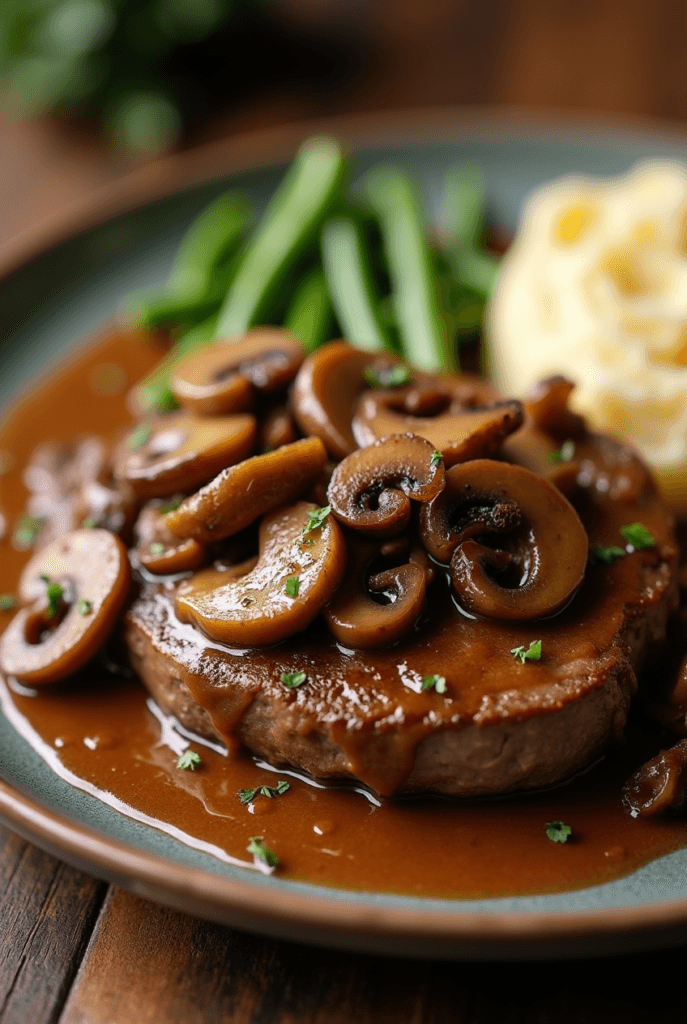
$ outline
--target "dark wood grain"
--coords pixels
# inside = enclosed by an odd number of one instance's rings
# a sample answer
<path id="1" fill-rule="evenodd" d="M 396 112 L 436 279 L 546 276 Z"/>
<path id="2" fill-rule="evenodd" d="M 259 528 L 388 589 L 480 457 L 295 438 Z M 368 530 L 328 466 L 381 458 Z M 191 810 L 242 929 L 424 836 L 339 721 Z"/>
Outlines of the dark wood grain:
<path id="1" fill-rule="evenodd" d="M 63 864 L 0 827 L 0 916 L 2 940 L 0 947 L 0 1024 L 49 1024 L 57 1020 L 102 902 L 106 886 Z"/>
<path id="2" fill-rule="evenodd" d="M 687 1017 L 687 994 L 683 985 L 658 980 L 682 977 L 686 949 L 596 961 L 564 963 L 484 964 L 446 963 L 379 957 L 314 948 L 247 935 L 153 905 L 115 888 L 108 898 L 59 1024 L 88 1024 L 99 1020 L 121 1024 L 203 1024 L 210 1021 L 237 1024 L 507 1024 L 512 1021 L 527 1024 L 672 1024 Z"/>

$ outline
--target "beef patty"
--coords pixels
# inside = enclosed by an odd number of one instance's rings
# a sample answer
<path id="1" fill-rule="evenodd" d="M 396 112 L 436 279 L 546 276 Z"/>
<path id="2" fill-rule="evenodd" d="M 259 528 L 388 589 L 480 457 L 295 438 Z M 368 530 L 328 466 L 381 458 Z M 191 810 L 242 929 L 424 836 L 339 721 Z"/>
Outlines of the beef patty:
<path id="1" fill-rule="evenodd" d="M 606 437 L 587 435 L 576 445 L 577 488 L 571 498 L 588 532 L 591 553 L 600 545 L 618 545 L 621 526 L 640 521 L 652 532 L 657 544 L 605 563 L 592 556 L 581 588 L 564 611 L 547 620 L 508 622 L 467 617 L 451 599 L 449 585 L 440 573 L 430 590 L 425 614 L 412 638 L 386 650 L 350 651 L 338 646 L 321 619 L 285 643 L 269 649 L 234 651 L 212 641 L 174 616 L 174 584 L 144 583 L 125 620 L 125 638 L 134 668 L 162 709 L 202 736 L 242 745 L 275 765 L 300 767 L 319 779 L 358 778 L 382 794 L 429 791 L 456 796 L 483 796 L 555 784 L 585 767 L 622 731 L 639 670 L 665 639 L 666 622 L 676 603 L 675 567 L 677 554 L 672 524 L 647 470 L 630 449 Z M 542 660 L 520 663 L 511 651 L 541 639 Z M 306 682 L 292 690 L 282 684 L 283 673 L 305 672 Z M 445 693 L 423 687 L 424 678 L 434 675 L 446 677 Z"/>

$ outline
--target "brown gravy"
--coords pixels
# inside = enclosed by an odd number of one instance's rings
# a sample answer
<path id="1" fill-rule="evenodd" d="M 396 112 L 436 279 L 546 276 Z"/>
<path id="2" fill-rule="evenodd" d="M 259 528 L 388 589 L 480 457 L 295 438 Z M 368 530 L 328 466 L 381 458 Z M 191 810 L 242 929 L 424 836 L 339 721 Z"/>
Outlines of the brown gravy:
<path id="1" fill-rule="evenodd" d="M 161 723 L 146 706 L 146 693 L 136 681 L 115 679 L 96 663 L 72 688 L 30 696 L 2 689 L 2 705 L 9 718 L 58 772 L 124 811 L 226 861 L 253 866 L 246 849 L 250 837 L 259 834 L 278 855 L 283 877 L 357 889 L 466 898 L 541 893 L 575 889 L 617 878 L 687 843 L 687 823 L 680 820 L 632 820 L 620 804 L 620 788 L 634 768 L 658 749 L 659 740 L 636 732 L 622 750 L 568 785 L 543 793 L 499 800 L 457 803 L 438 799 L 373 801 L 348 788 L 326 788 L 260 767 L 247 756 L 231 757 L 193 742 L 203 761 L 195 773 L 176 768 L 178 754 L 161 739 Z M 0 479 L 0 507 L 11 525 L 21 514 L 25 498 L 20 472 L 34 446 L 47 439 L 67 439 L 95 430 L 106 435 L 129 424 L 123 393 L 106 396 L 93 383 L 103 365 L 114 364 L 125 369 L 129 384 L 144 375 L 160 356 L 158 348 L 113 332 L 78 355 L 11 409 L 0 431 L 0 449 L 12 455 L 14 464 Z M 0 591 L 13 592 L 26 555 L 15 550 L 7 537 L 3 538 Z M 259 795 L 249 807 L 240 804 L 236 791 L 284 778 L 291 782 L 290 791 L 271 800 Z M 563 846 L 546 838 L 544 825 L 561 819 L 573 828 L 572 838 Z"/>

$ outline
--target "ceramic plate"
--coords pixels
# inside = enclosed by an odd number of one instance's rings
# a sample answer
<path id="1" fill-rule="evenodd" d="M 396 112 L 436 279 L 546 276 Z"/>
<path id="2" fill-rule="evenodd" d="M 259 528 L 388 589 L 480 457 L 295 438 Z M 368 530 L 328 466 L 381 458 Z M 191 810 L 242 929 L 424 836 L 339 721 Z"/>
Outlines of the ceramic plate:
<path id="1" fill-rule="evenodd" d="M 284 164 L 300 140 L 315 131 L 331 131 L 357 151 L 356 168 L 361 171 L 387 156 L 407 166 L 425 187 L 430 216 L 437 211 L 443 176 L 450 163 L 466 159 L 484 169 L 492 216 L 497 224 L 512 228 L 525 195 L 537 184 L 565 172 L 618 173 L 642 157 L 661 155 L 687 160 L 687 142 L 668 129 L 636 130 L 620 126 L 579 129 L 447 113 L 299 126 L 218 145 L 164 161 L 137 173 L 63 219 L 43 226 L 0 255 L 0 309 L 1 353 L 0 400 L 7 402 L 25 383 L 112 317 L 122 297 L 135 288 L 164 281 L 177 245 L 192 217 L 231 181 L 264 202 L 280 178 Z M 425 899 L 337 890 L 261 876 L 228 866 L 120 814 L 59 779 L 0 716 L 0 815 L 12 828 L 66 860 L 161 902 L 238 927 L 304 941 L 418 955 L 475 958 L 568 956 L 646 948 L 687 939 L 687 849 L 655 861 L 627 878 L 580 891 L 544 896 L 473 901 Z"/>

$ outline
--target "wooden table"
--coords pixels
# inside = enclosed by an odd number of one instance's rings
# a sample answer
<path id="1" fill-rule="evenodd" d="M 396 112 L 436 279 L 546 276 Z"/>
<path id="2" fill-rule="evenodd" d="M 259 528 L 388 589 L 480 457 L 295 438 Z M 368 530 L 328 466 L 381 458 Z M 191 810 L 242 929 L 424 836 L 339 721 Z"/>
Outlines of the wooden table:
<path id="1" fill-rule="evenodd" d="M 447 964 L 310 949 L 244 934 L 153 905 L 66 866 L 0 827 L 0 1024 L 192 1024 L 215 1021 L 236 1024 L 497 1024 L 592 1024 L 610 1022 L 654 1024 L 687 1020 L 687 995 L 682 979 L 685 949 L 596 961 L 544 964 Z M 358 77 L 334 91 L 290 86 L 246 97 L 194 132 L 190 144 L 314 115 L 447 104 L 503 104 L 687 120 L 687 5 L 678 0 L 511 0 L 375 0 L 363 16 L 369 56 Z M 0 122 L 0 250 L 49 217 L 127 172 L 126 164 L 91 137 L 78 137 L 48 119 L 27 125 L 5 114 Z M 303 2 L 291 4 L 291 18 L 305 15 Z"/>

